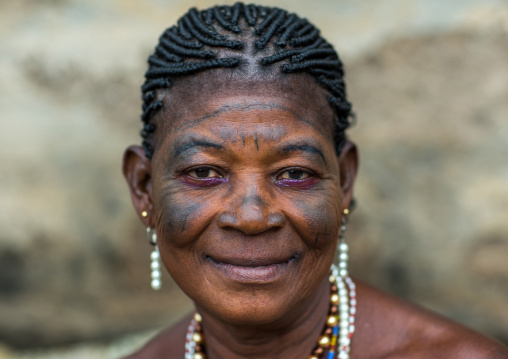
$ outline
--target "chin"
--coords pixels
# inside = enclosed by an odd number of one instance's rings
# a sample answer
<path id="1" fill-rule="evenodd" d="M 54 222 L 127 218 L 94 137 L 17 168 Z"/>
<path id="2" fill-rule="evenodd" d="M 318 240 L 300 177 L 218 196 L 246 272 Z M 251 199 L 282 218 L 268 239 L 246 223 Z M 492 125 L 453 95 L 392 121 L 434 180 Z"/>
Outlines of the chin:
<path id="1" fill-rule="evenodd" d="M 268 293 L 263 293 L 259 291 L 253 290 L 253 292 L 226 298 L 217 299 L 217 301 L 201 303 L 195 302 L 198 310 L 204 310 L 222 321 L 237 325 L 256 326 L 262 326 L 280 321 L 296 305 L 290 301 L 295 301 L 296 297 L 291 300 Z"/>

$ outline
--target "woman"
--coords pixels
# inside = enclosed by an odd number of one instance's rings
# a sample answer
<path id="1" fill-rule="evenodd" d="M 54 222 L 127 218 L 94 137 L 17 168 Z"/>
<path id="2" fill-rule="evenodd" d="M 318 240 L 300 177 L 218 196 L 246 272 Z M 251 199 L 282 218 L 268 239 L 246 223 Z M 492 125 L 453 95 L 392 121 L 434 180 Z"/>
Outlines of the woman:
<path id="1" fill-rule="evenodd" d="M 178 21 L 178 25 L 166 30 L 150 60 L 143 91 L 143 146 L 131 146 L 126 150 L 123 167 L 135 207 L 147 229 L 149 239 L 155 246 L 152 255 L 152 287 L 160 288 L 159 257 L 181 289 L 194 301 L 197 312 L 157 337 L 131 358 L 481 358 L 508 358 L 508 351 L 498 343 L 350 278 L 347 272 L 347 245 L 344 238 L 347 220 L 352 204 L 353 186 L 358 164 L 356 146 L 344 136 L 351 117 L 351 106 L 346 97 L 342 65 L 335 51 L 309 22 L 283 10 L 239 3 L 200 11 L 192 9 Z"/>

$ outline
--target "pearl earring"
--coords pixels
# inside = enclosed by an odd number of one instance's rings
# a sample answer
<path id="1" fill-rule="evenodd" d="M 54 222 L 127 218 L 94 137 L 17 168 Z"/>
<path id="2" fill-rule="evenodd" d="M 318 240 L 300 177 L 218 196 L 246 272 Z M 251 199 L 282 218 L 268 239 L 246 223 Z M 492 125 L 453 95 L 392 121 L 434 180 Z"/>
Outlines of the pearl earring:
<path id="1" fill-rule="evenodd" d="M 146 230 L 149 243 L 153 245 L 154 247 L 153 251 L 152 251 L 150 256 L 151 260 L 151 285 L 154 290 L 159 290 L 161 287 L 161 283 L 160 260 L 160 256 L 158 247 L 157 242 L 157 236 L 156 231 L 149 226 Z"/>
<path id="2" fill-rule="evenodd" d="M 338 275 L 343 278 L 348 277 L 348 257 L 349 259 L 348 253 L 349 247 L 345 240 L 345 234 L 347 222 L 347 216 L 349 213 L 349 209 L 344 209 L 343 212 L 345 216 L 342 220 L 339 234 L 339 238 L 337 250 L 337 259 Z"/>

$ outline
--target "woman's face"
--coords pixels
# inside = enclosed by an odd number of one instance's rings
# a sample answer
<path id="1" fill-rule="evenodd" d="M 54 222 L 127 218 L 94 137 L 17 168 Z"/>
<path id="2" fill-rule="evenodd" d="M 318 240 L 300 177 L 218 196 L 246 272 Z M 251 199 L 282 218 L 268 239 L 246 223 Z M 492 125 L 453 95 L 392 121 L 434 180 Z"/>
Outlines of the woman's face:
<path id="1" fill-rule="evenodd" d="M 341 160 L 336 156 L 333 140 L 332 112 L 321 89 L 313 79 L 304 76 L 276 86 L 267 83 L 231 84 L 215 87 L 204 81 L 200 86 L 175 86 L 164 100 L 164 108 L 156 115 L 157 127 L 156 150 L 151 165 L 153 214 L 162 261 L 176 282 L 199 307 L 227 321 L 235 323 L 268 323 L 276 320 L 311 296 L 326 277 L 333 259 L 342 211 L 350 199 L 350 188 L 341 184 Z"/>

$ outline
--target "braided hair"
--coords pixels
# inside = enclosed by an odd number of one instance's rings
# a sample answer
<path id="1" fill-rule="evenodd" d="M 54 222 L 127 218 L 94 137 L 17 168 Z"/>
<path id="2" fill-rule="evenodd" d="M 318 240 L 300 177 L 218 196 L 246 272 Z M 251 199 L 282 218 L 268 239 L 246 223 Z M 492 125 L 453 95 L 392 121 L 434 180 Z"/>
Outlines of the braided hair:
<path id="1" fill-rule="evenodd" d="M 345 129 L 349 127 L 352 116 L 351 105 L 347 100 L 342 63 L 331 44 L 321 37 L 318 29 L 306 20 L 281 9 L 240 3 L 231 6 L 217 6 L 199 11 L 193 8 L 177 21 L 177 25 L 166 29 L 159 39 L 159 43 L 148 60 L 149 67 L 145 75 L 145 81 L 141 88 L 143 102 L 141 119 L 143 123 L 141 134 L 146 157 L 151 158 L 154 152 L 154 133 L 157 127 L 153 120 L 154 114 L 162 108 L 162 101 L 156 98 L 156 90 L 170 89 L 174 82 L 184 76 L 215 68 L 232 68 L 239 67 L 242 61 L 240 57 L 222 57 L 219 55 L 241 54 L 249 56 L 257 56 L 251 52 L 246 53 L 246 42 L 241 40 L 254 39 L 254 51 L 263 55 L 258 62 L 260 67 L 266 68 L 278 64 L 282 73 L 291 73 L 304 72 L 312 75 L 327 92 L 327 99 L 336 115 L 334 119 L 334 140 L 338 155 L 346 141 Z"/>

